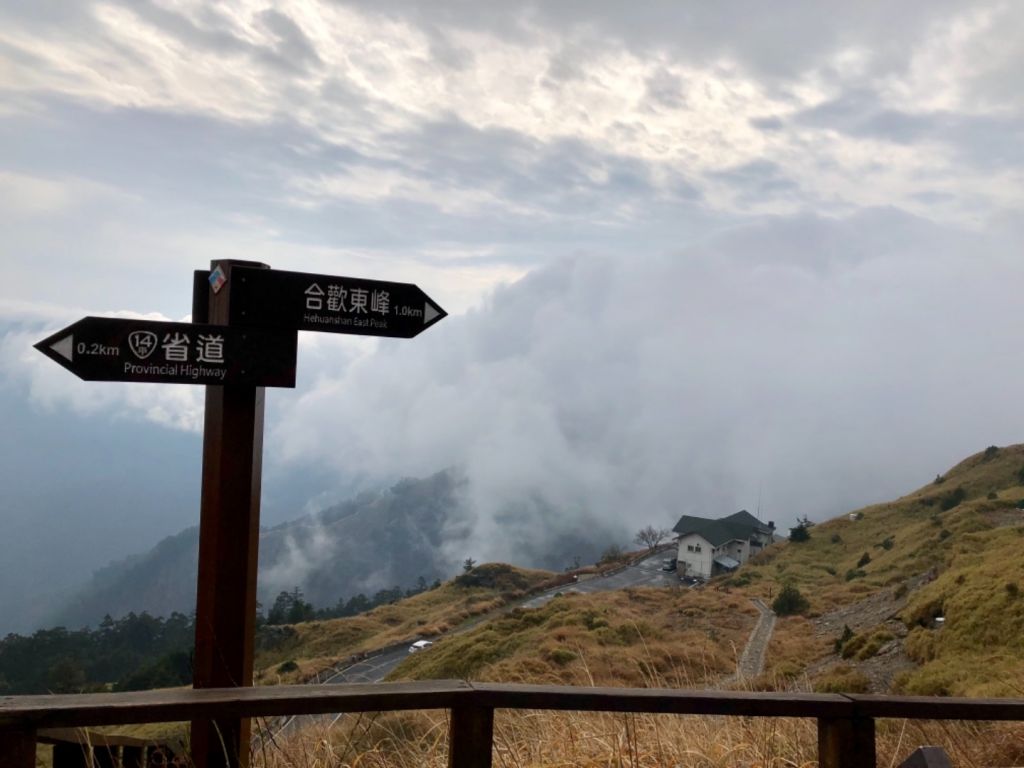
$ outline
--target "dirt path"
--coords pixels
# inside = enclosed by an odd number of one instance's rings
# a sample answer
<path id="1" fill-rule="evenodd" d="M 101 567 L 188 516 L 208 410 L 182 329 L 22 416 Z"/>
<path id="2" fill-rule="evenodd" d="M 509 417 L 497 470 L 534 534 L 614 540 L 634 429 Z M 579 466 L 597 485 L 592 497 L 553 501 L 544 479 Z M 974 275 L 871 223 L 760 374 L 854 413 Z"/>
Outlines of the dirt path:
<path id="1" fill-rule="evenodd" d="M 763 670 L 767 647 L 775 626 L 776 616 L 772 610 L 760 599 L 754 598 L 751 600 L 760 613 L 758 621 L 748 640 L 747 644 L 740 658 L 737 671 L 734 679 L 740 680 L 752 678 L 758 676 Z"/>

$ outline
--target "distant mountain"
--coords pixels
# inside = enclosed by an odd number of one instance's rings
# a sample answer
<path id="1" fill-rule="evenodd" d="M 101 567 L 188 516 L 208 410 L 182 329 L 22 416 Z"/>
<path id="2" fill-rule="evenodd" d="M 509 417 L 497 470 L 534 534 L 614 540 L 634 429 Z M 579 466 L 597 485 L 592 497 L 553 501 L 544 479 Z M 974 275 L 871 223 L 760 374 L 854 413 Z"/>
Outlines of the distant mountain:
<path id="1" fill-rule="evenodd" d="M 412 586 L 421 576 L 428 581 L 450 574 L 453 565 L 445 560 L 440 549 L 445 522 L 458 517 L 458 488 L 462 481 L 455 472 L 445 471 L 425 479 L 404 480 L 377 494 L 365 494 L 324 511 L 260 532 L 259 600 L 265 605 L 271 604 L 278 592 L 300 586 L 308 600 L 318 607 L 334 605 L 338 599 L 394 586 Z M 53 617 L 50 623 L 74 627 L 98 624 L 106 614 L 116 617 L 145 610 L 155 615 L 168 615 L 174 611 L 190 613 L 194 610 L 198 553 L 198 527 L 191 527 L 158 543 L 152 550 L 111 564 L 96 572 L 88 584 Z"/>
<path id="2" fill-rule="evenodd" d="M 464 500 L 467 479 L 457 470 L 445 470 L 425 479 L 406 479 L 379 493 L 367 493 L 315 514 L 260 531 L 259 600 L 268 609 L 281 591 L 301 587 L 306 600 L 321 609 L 361 593 L 371 598 L 377 590 L 416 585 L 421 577 L 428 582 L 455 574 L 466 557 L 502 557 L 522 566 L 560 570 L 575 559 L 592 563 L 607 545 L 621 537 L 597 521 L 573 519 L 532 494 L 509 506 L 498 516 L 492 552 L 471 544 L 475 516 Z M 45 626 L 94 627 L 108 614 L 116 619 L 133 611 L 168 617 L 173 611 L 189 614 L 194 610 L 198 553 L 198 527 L 192 527 L 161 541 L 147 553 L 117 561 L 97 571 L 85 587 L 50 616 Z M 536 520 L 545 522 L 544 536 L 536 536 Z"/>

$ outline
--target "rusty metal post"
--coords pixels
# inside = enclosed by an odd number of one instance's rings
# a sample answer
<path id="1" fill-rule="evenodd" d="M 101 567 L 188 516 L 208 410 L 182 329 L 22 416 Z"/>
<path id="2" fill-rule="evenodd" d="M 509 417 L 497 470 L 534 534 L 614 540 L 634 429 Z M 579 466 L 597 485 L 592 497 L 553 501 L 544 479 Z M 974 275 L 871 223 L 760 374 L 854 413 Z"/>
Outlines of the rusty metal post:
<path id="1" fill-rule="evenodd" d="M 449 735 L 449 755 L 448 764 L 449 768 L 492 768 L 493 727 L 494 708 L 479 706 L 452 708 Z"/>
<path id="2" fill-rule="evenodd" d="M 199 554 L 193 682 L 194 688 L 247 687 L 252 685 L 264 407 L 264 388 L 245 385 L 206 386 Z M 191 751 L 196 768 L 246 768 L 249 756 L 250 720 L 226 717 L 215 721 L 197 720 L 191 723 Z M 193 296 L 194 321 L 228 325 L 232 287 L 231 267 L 238 265 L 263 267 L 267 265 L 235 261 L 213 262 L 212 268 L 222 268 L 228 281 L 215 293 L 209 285 L 203 286 L 209 293 L 205 307 L 201 296 Z M 206 308 L 208 317 L 195 317 Z"/>
<path id="3" fill-rule="evenodd" d="M 875 724 L 872 718 L 855 717 L 851 718 L 818 718 L 819 768 L 874 768 L 876 763 Z"/>

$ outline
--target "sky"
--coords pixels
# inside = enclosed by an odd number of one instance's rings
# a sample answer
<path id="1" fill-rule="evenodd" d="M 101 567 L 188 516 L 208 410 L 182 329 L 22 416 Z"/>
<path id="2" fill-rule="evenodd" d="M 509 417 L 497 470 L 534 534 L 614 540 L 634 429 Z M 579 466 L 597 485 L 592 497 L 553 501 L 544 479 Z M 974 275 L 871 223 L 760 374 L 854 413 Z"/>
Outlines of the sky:
<path id="1" fill-rule="evenodd" d="M 263 261 L 275 268 L 417 283 L 451 315 L 411 342 L 302 333 L 297 388 L 268 393 L 263 521 L 276 524 L 392 481 L 456 466 L 466 471 L 470 527 L 453 555 L 529 560 L 529 537 L 502 535 L 511 525 L 544 537 L 546 515 L 620 531 L 623 544 L 643 524 L 670 527 L 681 514 L 723 515 L 745 507 L 784 526 L 805 515 L 817 520 L 912 490 L 972 452 L 1022 440 L 1020 331 L 1024 185 L 1024 7 L 1014 2 L 587 2 L 546 3 L 357 1 L 41 0 L 0 4 L 0 526 L 0 578 L 9 614 L 25 617 L 111 559 L 134 554 L 197 520 L 203 392 L 198 387 L 81 383 L 30 345 L 86 313 L 179 320 L 189 318 L 192 271 L 226 258 Z"/>

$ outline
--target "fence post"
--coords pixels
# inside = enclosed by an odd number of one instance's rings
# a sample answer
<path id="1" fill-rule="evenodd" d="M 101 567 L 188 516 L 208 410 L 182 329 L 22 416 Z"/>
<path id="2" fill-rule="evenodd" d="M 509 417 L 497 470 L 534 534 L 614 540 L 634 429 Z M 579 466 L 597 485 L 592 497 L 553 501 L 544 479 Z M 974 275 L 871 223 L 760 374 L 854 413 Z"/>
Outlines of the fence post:
<path id="1" fill-rule="evenodd" d="M 818 718 L 818 736 L 819 768 L 874 768 L 876 764 L 875 726 L 872 718 L 855 717 L 851 718 Z"/>
<path id="2" fill-rule="evenodd" d="M 117 764 L 117 756 L 116 752 L 117 748 L 113 746 L 97 745 L 92 747 L 92 768 L 116 768 Z"/>
<path id="3" fill-rule="evenodd" d="M 69 741 L 59 741 L 53 745 L 52 768 L 90 768 L 90 760 L 87 750 L 91 749 L 87 745 Z"/>
<path id="4" fill-rule="evenodd" d="M 144 749 L 140 746 L 122 746 L 121 763 L 122 768 L 144 768 Z"/>
<path id="5" fill-rule="evenodd" d="M 0 728 L 0 768 L 35 768 L 36 748 L 36 733 L 34 729 L 24 728 Z"/>
<path id="6" fill-rule="evenodd" d="M 467 707 L 452 707 L 449 736 L 449 768 L 492 768 L 493 721 L 494 709 L 489 707 L 473 706 Z"/>

